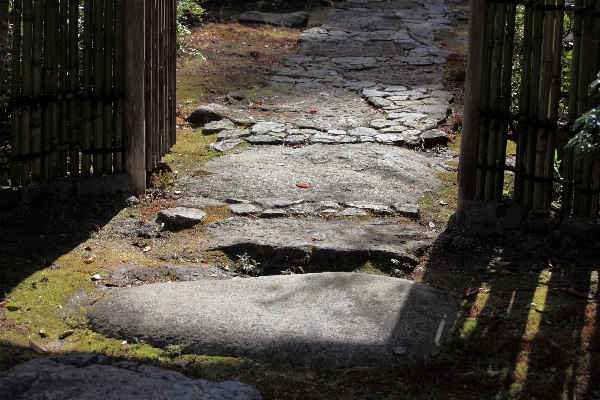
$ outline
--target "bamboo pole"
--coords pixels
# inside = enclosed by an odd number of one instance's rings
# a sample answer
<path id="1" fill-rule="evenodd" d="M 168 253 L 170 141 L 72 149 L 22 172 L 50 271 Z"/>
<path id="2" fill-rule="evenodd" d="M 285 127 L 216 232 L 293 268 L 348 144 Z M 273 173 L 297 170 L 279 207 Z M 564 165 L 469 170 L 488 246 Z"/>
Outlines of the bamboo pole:
<path id="1" fill-rule="evenodd" d="M 494 41 L 494 33 L 493 29 L 499 5 L 493 2 L 489 7 L 484 43 L 483 62 L 481 104 L 481 109 L 488 111 L 490 107 L 490 83 L 492 72 L 492 61 Z M 479 139 L 478 162 L 479 165 L 485 165 L 487 158 L 487 151 L 489 139 L 490 120 L 486 120 L 480 127 Z M 486 171 L 478 167 L 477 174 L 476 191 L 475 198 L 482 201 L 485 197 L 485 191 Z"/>
<path id="2" fill-rule="evenodd" d="M 58 120 L 59 106 L 56 104 L 50 104 L 50 117 L 49 134 L 50 140 L 47 145 L 48 149 L 57 146 L 59 142 L 59 125 Z M 51 11 L 52 15 L 51 24 L 52 24 L 50 41 L 58 46 L 60 43 L 60 0 L 45 0 L 52 3 Z M 50 93 L 58 93 L 60 80 L 59 75 L 60 62 L 58 57 L 53 57 L 51 62 L 50 85 Z M 51 180 L 59 176 L 59 167 L 60 169 L 58 154 L 55 152 L 48 157 L 47 166 Z M 62 158 L 66 161 L 66 157 Z"/>
<path id="3" fill-rule="evenodd" d="M 528 116 L 530 112 L 531 94 L 531 87 L 532 83 L 531 79 L 532 69 L 533 43 L 534 7 L 525 7 L 524 14 L 524 25 L 522 65 L 519 99 L 519 114 Z M 522 173 L 525 169 L 527 158 L 528 129 L 521 123 L 518 124 L 516 159 L 515 164 L 517 172 L 515 175 L 515 183 L 514 192 L 515 200 L 523 203 L 525 198 L 525 181 Z"/>
<path id="4" fill-rule="evenodd" d="M 93 27 L 94 17 L 92 0 L 84 1 L 83 54 L 83 71 L 82 86 L 84 95 L 92 95 L 93 53 Z M 93 128 L 91 104 L 89 100 L 82 103 L 82 120 L 83 124 L 82 147 L 83 151 L 92 149 L 92 136 Z M 90 177 L 91 161 L 91 155 L 83 153 L 81 160 L 82 165 L 80 174 L 84 177 Z"/>
<path id="5" fill-rule="evenodd" d="M 543 33 L 543 25 L 544 11 L 536 10 L 534 16 L 533 41 L 532 70 L 531 80 L 532 82 L 530 94 L 531 98 L 530 105 L 529 116 L 536 116 L 539 109 L 540 98 L 539 96 L 541 80 L 541 71 L 540 69 L 542 57 Z M 527 140 L 526 173 L 529 178 L 525 181 L 524 190 L 524 205 L 527 210 L 533 210 L 534 181 L 530 178 L 535 175 L 536 148 L 537 132 L 530 127 L 527 131 Z"/>
<path id="6" fill-rule="evenodd" d="M 578 116 L 581 112 L 578 101 L 580 84 L 580 69 L 583 47 L 582 32 L 583 16 L 579 14 L 574 14 L 573 37 L 573 43 L 572 64 L 569 94 L 569 117 L 568 126 L 573 127 Z M 573 211 L 572 207 L 574 186 L 570 185 L 563 185 L 561 200 L 561 214 L 566 217 L 571 215 Z M 574 164 L 575 162 L 573 150 L 566 149 L 563 161 L 563 176 L 566 181 L 574 181 Z M 577 0 L 575 5 L 580 6 L 583 4 L 583 0 Z M 569 139 L 573 136 L 572 132 L 569 132 Z"/>
<path id="7" fill-rule="evenodd" d="M 32 62 L 32 96 L 34 97 L 43 94 L 43 56 L 44 18 L 44 0 L 34 0 L 34 14 L 32 43 L 33 47 Z M 33 153 L 37 153 L 41 152 L 42 144 L 42 105 L 37 104 L 32 112 L 31 119 L 31 135 L 32 139 L 31 148 Z M 41 166 L 41 158 L 37 157 L 32 160 L 31 169 L 31 178 L 33 183 L 39 183 L 42 177 Z"/>
<path id="8" fill-rule="evenodd" d="M 101 96 L 105 90 L 103 77 L 105 73 L 104 66 L 104 41 L 105 37 L 104 28 L 104 0 L 93 0 L 94 5 L 93 40 L 93 94 L 96 96 Z M 97 102 L 93 108 L 93 150 L 99 150 L 103 149 L 103 103 Z M 99 154 L 95 154 L 93 158 L 93 176 L 102 176 L 104 173 L 103 156 Z"/>
<path id="9" fill-rule="evenodd" d="M 56 47 L 60 49 L 60 62 L 56 62 L 55 67 L 59 69 L 54 72 L 59 77 L 58 86 L 60 86 L 60 91 L 63 95 L 67 92 L 66 88 L 68 76 L 68 60 L 69 50 L 68 46 L 69 30 L 68 23 L 69 21 L 68 8 L 65 0 L 60 3 L 60 11 L 59 18 L 60 30 L 56 24 L 53 28 L 53 35 L 60 35 L 56 39 Z M 68 147 L 69 127 L 69 111 L 68 102 L 63 99 L 60 103 L 59 108 L 60 112 L 59 125 L 56 120 L 52 125 L 54 128 L 54 140 L 58 140 L 62 149 Z M 67 176 L 68 170 L 68 152 L 64 150 L 59 153 L 58 160 L 58 175 L 63 176 Z M 53 1 L 58 9 L 59 1 Z M 58 87 L 55 87 L 54 93 L 58 92 Z M 58 132 L 55 130 L 60 126 Z"/>
<path id="10" fill-rule="evenodd" d="M 562 38 L 562 29 L 558 30 L 556 27 L 557 12 L 549 12 L 545 14 L 543 31 L 544 37 L 542 46 L 541 81 L 540 100 L 537 112 L 538 117 L 542 120 L 552 122 L 553 106 L 552 94 L 553 88 L 556 84 L 555 69 L 554 63 L 556 59 L 555 54 L 556 46 L 555 42 Z M 548 138 L 555 138 L 555 132 L 543 129 L 539 129 L 537 133 L 535 169 L 535 177 L 549 179 L 552 175 L 548 176 L 547 153 L 550 142 L 555 143 Z M 550 202 L 546 203 L 544 200 L 548 198 L 545 192 L 552 189 L 552 184 L 544 181 L 534 181 L 533 206 L 533 210 L 550 210 Z M 552 146 L 552 160 L 554 155 L 554 146 Z M 550 172 L 553 173 L 553 164 L 550 168 Z M 556 101 L 556 109 L 558 106 L 558 101 Z M 559 47 L 558 54 L 560 57 L 560 49 Z"/>
<path id="11" fill-rule="evenodd" d="M 514 38 L 516 31 L 516 5 L 510 3 L 507 7 L 507 21 L 505 35 L 509 39 L 505 41 L 503 52 L 503 72 L 501 86 L 501 111 L 503 115 L 510 115 L 511 94 L 512 90 L 511 85 L 513 74 L 514 44 Z M 502 121 L 500 127 L 498 135 L 497 154 L 496 159 L 499 166 L 504 167 L 506 160 L 506 154 L 508 131 L 508 121 Z M 503 170 L 495 172 L 494 193 L 494 201 L 502 201 L 505 171 Z"/>
<path id="12" fill-rule="evenodd" d="M 114 13 L 114 0 L 106 0 L 104 9 L 105 13 L 104 25 L 105 37 L 104 63 L 103 84 L 105 93 L 114 93 L 113 82 L 113 75 L 114 45 L 115 39 L 114 22 L 115 18 Z M 109 149 L 113 147 L 113 115 L 112 115 L 114 103 L 107 100 L 103 104 L 103 149 Z M 113 157 L 112 153 L 106 153 L 103 158 L 103 173 L 108 174 L 112 173 Z"/>
<path id="13" fill-rule="evenodd" d="M 79 39 L 78 34 L 79 4 L 79 0 L 69 0 L 69 41 L 68 45 L 69 49 L 68 74 L 69 79 L 67 86 L 68 98 L 71 97 L 68 101 L 69 107 L 69 144 L 72 146 L 79 142 L 79 108 L 78 101 L 72 97 L 79 91 Z M 71 176 L 75 177 L 79 176 L 79 161 L 79 149 L 71 148 L 69 156 L 69 171 Z"/>
<path id="14" fill-rule="evenodd" d="M 22 10 L 22 0 L 14 0 L 12 16 L 13 24 L 12 53 L 12 70 L 11 97 L 18 97 L 22 96 L 21 85 L 21 78 L 22 74 L 21 69 L 21 44 Z M 12 155 L 19 155 L 21 148 L 21 112 L 17 109 L 13 107 L 11 115 L 11 143 Z M 17 187 L 20 183 L 20 162 L 13 161 L 11 164 L 11 187 Z"/>
<path id="15" fill-rule="evenodd" d="M 22 96 L 27 97 L 32 96 L 33 92 L 32 85 L 32 54 L 33 32 L 33 26 L 34 10 L 32 1 L 26 0 L 23 4 L 23 34 L 22 47 L 23 51 L 22 58 Z M 30 153 L 31 118 L 32 110 L 30 105 L 21 112 L 21 126 L 20 155 L 26 155 Z M 31 169 L 31 165 L 30 161 L 23 161 L 21 164 L 21 186 L 27 186 L 31 181 L 30 175 Z"/>
<path id="16" fill-rule="evenodd" d="M 124 20 L 123 7 L 123 0 L 116 0 L 115 11 L 115 40 L 114 45 L 115 49 L 114 60 L 114 91 L 118 94 L 122 94 L 124 90 L 124 84 L 123 79 L 124 73 L 123 24 Z M 114 147 L 123 147 L 123 99 L 118 99 L 115 104 L 114 111 L 113 127 L 114 133 Z M 118 174 L 123 172 L 123 152 L 116 152 L 113 157 L 113 171 Z"/>
<path id="17" fill-rule="evenodd" d="M 176 141 L 176 54 L 177 50 L 176 45 L 176 9 L 177 7 L 176 0 L 171 0 L 170 13 L 169 22 L 170 20 L 170 55 L 169 59 L 171 63 L 171 76 L 170 95 L 171 101 L 170 110 L 171 120 L 170 127 L 171 131 L 170 136 L 170 148 L 175 145 Z M 469 160 L 469 169 L 473 169 L 471 158 L 476 162 L 476 158 L 477 140 L 469 153 L 473 153 L 473 155 L 468 154 Z M 469 181 L 470 185 L 473 189 L 469 192 L 474 193 L 474 183 L 475 176 L 469 176 Z M 470 46 L 477 46 L 479 49 L 479 53 L 478 57 L 481 56 L 480 42 L 479 44 L 472 42 Z M 473 194 L 468 194 L 470 200 L 475 195 Z M 483 3 L 484 7 L 487 7 L 487 2 L 478 2 Z M 470 170 L 468 174 L 473 175 Z M 463 139 L 465 134 L 463 130 Z M 474 12 L 478 12 L 476 8 Z M 470 26 L 468 30 L 472 30 Z M 478 14 L 470 14 L 473 15 L 480 15 Z M 480 60 L 477 62 L 480 64 Z"/>
<path id="18" fill-rule="evenodd" d="M 58 72 L 52 70 L 52 60 L 56 55 L 56 49 L 51 40 L 51 30 L 53 29 L 52 22 L 52 1 L 46 0 L 45 4 L 43 21 L 47 21 L 43 25 L 43 92 L 46 96 L 52 93 L 51 82 L 51 75 Z M 42 136 L 41 140 L 43 149 L 48 150 L 50 146 L 50 136 L 52 120 L 52 116 L 51 105 L 45 103 L 42 107 Z M 50 180 L 50 156 L 45 156 L 42 161 L 41 170 L 41 179 L 46 182 Z"/>
<path id="19" fill-rule="evenodd" d="M 491 77 L 490 107 L 495 113 L 500 111 L 501 96 L 502 76 L 504 66 L 502 61 L 504 56 L 506 16 L 507 6 L 504 4 L 499 5 L 494 28 L 495 34 L 492 62 L 493 71 Z M 487 167 L 497 167 L 499 160 L 497 159 L 499 130 L 502 122 L 500 118 L 494 118 L 490 124 L 486 161 Z M 484 200 L 489 201 L 494 201 L 496 196 L 494 192 L 495 188 L 495 171 L 491 169 L 486 171 L 485 192 Z"/>
<path id="20" fill-rule="evenodd" d="M 140 68 L 146 68 L 146 52 L 145 41 L 147 25 L 145 19 L 145 10 L 146 6 L 142 0 L 132 1 L 128 0 L 123 3 L 124 21 L 128 21 L 124 26 L 124 71 L 125 95 L 128 101 L 124 103 L 124 136 L 126 140 L 126 147 L 125 168 L 131 178 L 135 193 L 139 195 L 145 193 L 146 183 L 146 173 L 145 166 L 147 149 L 145 145 L 146 129 L 145 107 L 146 101 L 146 76 L 145 71 L 140 72 Z"/>

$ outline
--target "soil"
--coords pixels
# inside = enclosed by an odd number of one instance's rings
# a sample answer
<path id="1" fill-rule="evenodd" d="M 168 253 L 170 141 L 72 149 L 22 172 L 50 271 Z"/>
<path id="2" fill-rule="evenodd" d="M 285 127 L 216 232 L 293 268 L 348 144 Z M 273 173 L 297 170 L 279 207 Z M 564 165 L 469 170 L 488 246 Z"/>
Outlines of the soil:
<path id="1" fill-rule="evenodd" d="M 600 239 L 568 237 L 555 230 L 541 234 L 523 228 L 510 234 L 475 238 L 452 223 L 452 211 L 456 201 L 456 174 L 445 174 L 446 187 L 421 202 L 423 224 L 433 223 L 447 234 L 423 255 L 418 266 L 405 270 L 379 260 L 344 266 L 344 270 L 399 276 L 443 289 L 456 298 L 461 311 L 450 335 L 433 357 L 387 367 L 313 371 L 298 367 L 254 363 L 248 360 L 190 355 L 179 349 L 156 349 L 141 343 L 125 344 L 89 331 L 84 316 L 85 308 L 113 287 L 192 279 L 215 275 L 225 278 L 238 273 L 239 262 L 219 252 L 204 252 L 194 247 L 194 238 L 204 236 L 206 224 L 232 215 L 226 206 L 208 207 L 205 225 L 176 232 L 165 232 L 155 222 L 156 213 L 176 203 L 177 179 L 218 154 L 205 146 L 216 139 L 185 124 L 182 118 L 200 103 L 221 102 L 229 91 L 262 87 L 270 69 L 278 66 L 283 56 L 297 50 L 296 39 L 302 30 L 238 24 L 227 19 L 248 2 L 231 1 L 231 8 L 213 8 L 214 16 L 194 28 L 187 45 L 201 51 L 206 58 L 181 56 L 178 65 L 178 143 L 164 160 L 168 167 L 152 178 L 147 195 L 129 202 L 121 194 L 92 197 L 64 197 L 52 191 L 41 192 L 26 203 L 0 212 L 0 303 L 7 302 L 0 309 L 0 372 L 38 355 L 28 345 L 30 338 L 54 353 L 78 351 L 100 353 L 119 359 L 129 359 L 180 371 L 189 376 L 213 380 L 239 380 L 257 387 L 266 399 L 451 399 L 528 398 L 545 399 L 600 398 L 600 312 L 597 301 Z M 461 121 L 461 82 L 447 80 L 447 86 L 458 96 L 445 129 L 458 135 Z M 458 54 L 445 70 L 456 79 L 464 68 L 464 57 Z M 329 8 L 310 8 L 311 24 L 317 24 Z M 303 265 L 283 267 L 281 273 L 302 272 Z M 71 328 L 76 332 L 62 341 L 57 337 Z M 439 205 L 440 197 L 450 204 Z"/>

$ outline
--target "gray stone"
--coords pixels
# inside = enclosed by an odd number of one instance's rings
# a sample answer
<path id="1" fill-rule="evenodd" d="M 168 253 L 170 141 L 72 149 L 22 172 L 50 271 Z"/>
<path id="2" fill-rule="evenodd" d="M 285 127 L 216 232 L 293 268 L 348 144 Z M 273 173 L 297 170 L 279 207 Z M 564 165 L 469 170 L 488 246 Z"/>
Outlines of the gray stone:
<path id="1" fill-rule="evenodd" d="M 314 216 L 318 216 L 320 215 L 319 211 L 321 207 L 320 203 L 312 202 L 305 203 L 299 204 L 289 208 L 289 212 L 293 215 Z"/>
<path id="2" fill-rule="evenodd" d="M 227 107 L 217 104 L 209 104 L 200 106 L 193 111 L 186 119 L 186 121 L 195 126 L 203 125 L 210 122 L 214 121 L 218 121 L 224 118 L 227 118 L 231 111 Z"/>
<path id="3" fill-rule="evenodd" d="M 419 206 L 415 204 L 403 203 L 396 203 L 391 206 L 397 215 L 402 216 L 416 220 L 420 218 L 420 210 Z"/>
<path id="4" fill-rule="evenodd" d="M 443 131 L 436 129 L 432 129 L 422 133 L 420 137 L 424 142 L 426 147 L 430 147 L 438 144 L 445 145 L 449 142 L 449 138 L 447 133 Z"/>
<path id="5" fill-rule="evenodd" d="M 556 229 L 560 226 L 560 221 L 559 217 L 556 213 L 549 211 L 529 211 L 526 221 L 526 226 L 529 231 L 544 235 L 548 234 Z"/>
<path id="6" fill-rule="evenodd" d="M 240 198 L 236 198 L 230 197 L 231 198 L 226 198 L 225 201 L 228 204 L 249 204 L 252 203 L 248 200 Z"/>
<path id="7" fill-rule="evenodd" d="M 290 135 L 285 138 L 284 143 L 287 145 L 292 145 L 290 146 L 296 145 L 305 144 L 310 137 L 311 136 L 305 135 Z"/>
<path id="8" fill-rule="evenodd" d="M 377 130 L 397 125 L 397 122 L 388 120 L 386 119 L 375 119 L 377 120 L 372 120 L 369 125 L 370 128 L 377 129 Z"/>
<path id="9" fill-rule="evenodd" d="M 251 131 L 253 134 L 257 134 L 262 135 L 271 132 L 284 132 L 286 129 L 286 124 L 271 122 L 259 122 L 252 126 Z"/>
<path id="10" fill-rule="evenodd" d="M 394 145 L 400 146 L 404 144 L 405 140 L 403 136 L 398 134 L 390 133 L 386 133 L 382 134 L 379 134 L 374 137 L 375 139 L 378 143 Z"/>
<path id="11" fill-rule="evenodd" d="M 369 97 L 368 99 L 368 103 L 374 107 L 378 108 L 382 108 L 388 106 L 394 105 L 393 101 L 386 99 L 382 97 Z"/>
<path id="12" fill-rule="evenodd" d="M 180 207 L 176 207 L 174 208 L 168 209 L 160 211 L 158 214 L 159 219 L 163 220 L 169 226 L 192 227 L 202 222 L 203 219 L 206 215 L 206 213 L 200 210 L 194 208 Z"/>
<path id="13" fill-rule="evenodd" d="M 220 207 L 226 204 L 221 201 L 209 198 L 201 197 L 183 197 L 185 198 L 178 199 L 175 203 L 175 207 L 197 208 L 216 207 Z"/>
<path id="14" fill-rule="evenodd" d="M 314 144 L 320 143 L 323 144 L 328 144 L 339 143 L 342 137 L 334 135 L 330 135 L 323 133 L 318 133 L 310 138 L 310 142 Z"/>
<path id="15" fill-rule="evenodd" d="M 254 202 L 268 208 L 285 208 L 299 203 L 303 200 L 296 200 L 277 198 L 255 198 Z"/>
<path id="16" fill-rule="evenodd" d="M 245 203 L 241 203 L 239 204 L 230 204 L 229 207 L 232 213 L 236 215 L 246 216 L 247 215 L 255 215 L 260 213 L 264 210 L 254 205 Z"/>
<path id="17" fill-rule="evenodd" d="M 221 120 L 209 122 L 205 124 L 202 130 L 202 134 L 211 134 L 218 133 L 225 130 L 230 130 L 235 128 L 235 124 L 228 119 L 225 118 Z"/>
<path id="18" fill-rule="evenodd" d="M 223 141 L 232 139 L 236 139 L 241 137 L 245 137 L 250 135 L 250 131 L 246 129 L 242 130 L 224 130 L 220 132 L 219 133 L 217 137 L 217 141 Z"/>
<path id="19" fill-rule="evenodd" d="M 560 231 L 565 234 L 569 235 L 573 235 L 585 238 L 590 239 L 596 238 L 600 232 L 600 227 L 597 223 L 596 219 L 585 218 L 577 216 L 573 216 L 566 218 L 564 218 L 560 226 Z"/>
<path id="20" fill-rule="evenodd" d="M 290 28 L 307 26 L 309 15 L 308 13 L 303 11 L 285 14 L 266 13 L 254 11 L 249 11 L 240 15 L 237 19 L 241 22 L 252 23 L 263 23 L 277 26 Z"/>
<path id="21" fill-rule="evenodd" d="M 518 229 L 521 224 L 527 215 L 527 211 L 522 203 L 515 203 L 509 208 L 504 217 L 501 223 L 503 228 L 508 229 L 515 230 L 513 229 Z"/>
<path id="22" fill-rule="evenodd" d="M 257 145 L 276 145 L 283 144 L 285 139 L 270 135 L 253 135 L 246 138 L 246 139 L 249 143 Z"/>
<path id="23" fill-rule="evenodd" d="M 220 152 L 225 152 L 231 150 L 236 147 L 243 143 L 243 141 L 239 139 L 226 139 L 226 140 L 215 142 L 217 143 L 211 143 L 209 146 L 214 149 Z"/>
<path id="24" fill-rule="evenodd" d="M 393 214 L 392 210 L 388 205 L 382 204 L 373 203 L 361 201 L 357 201 L 353 202 L 348 202 L 344 204 L 346 207 L 362 209 L 365 209 L 379 215 L 389 215 Z"/>
<path id="25" fill-rule="evenodd" d="M 493 234 L 502 232 L 501 225 L 501 218 L 503 218 L 506 212 L 506 208 L 502 203 L 496 202 L 488 202 L 477 200 L 473 201 L 468 201 L 466 209 L 466 228 L 470 234 L 487 236 Z"/>
<path id="26" fill-rule="evenodd" d="M 149 285 L 121 290 L 100 300 L 89 308 L 87 315 L 93 329 L 108 336 L 126 340 L 139 339 L 159 348 L 174 343 L 187 343 L 186 351 L 198 354 L 244 357 L 260 362 L 301 365 L 315 369 L 360 366 L 390 365 L 415 357 L 426 357 L 435 350 L 453 325 L 457 310 L 456 302 L 445 293 L 426 285 L 402 279 L 355 273 L 322 273 L 225 280 L 208 280 Z M 406 355 L 395 352 L 398 347 L 406 348 Z M 267 223 L 285 220 L 258 220 Z M 223 307 L 229 303 L 236 307 Z"/>
<path id="27" fill-rule="evenodd" d="M 356 217 L 365 216 L 368 214 L 365 210 L 357 208 L 348 208 L 334 215 L 337 217 Z"/>
<path id="28" fill-rule="evenodd" d="M 378 133 L 376 129 L 364 127 L 358 127 L 348 131 L 348 135 L 353 136 L 374 136 Z"/>
<path id="29" fill-rule="evenodd" d="M 268 209 L 263 211 L 260 215 L 260 217 L 265 218 L 276 218 L 283 217 L 287 216 L 287 211 L 286 211 L 282 209 Z"/>
<path id="30" fill-rule="evenodd" d="M 215 383 L 204 380 L 194 380 L 178 372 L 128 361 L 115 362 L 107 357 L 91 354 L 75 354 L 66 356 L 39 358 L 27 362 L 0 373 L 0 398 L 6 399 L 57 400 L 69 399 L 78 400 L 117 399 L 137 400 L 158 399 L 203 400 L 209 399 L 222 400 L 257 400 L 263 398 L 257 390 L 243 383 L 230 381 Z"/>

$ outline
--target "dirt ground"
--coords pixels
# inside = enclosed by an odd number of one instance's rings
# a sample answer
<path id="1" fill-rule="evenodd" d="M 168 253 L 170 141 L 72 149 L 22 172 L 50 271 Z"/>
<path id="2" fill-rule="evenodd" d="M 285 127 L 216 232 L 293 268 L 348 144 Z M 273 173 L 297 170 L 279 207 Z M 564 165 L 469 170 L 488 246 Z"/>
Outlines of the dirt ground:
<path id="1" fill-rule="evenodd" d="M 555 230 L 541 233 L 522 229 L 511 234 L 474 238 L 451 221 L 456 197 L 456 174 L 444 174 L 444 190 L 422 200 L 423 224 L 433 222 L 446 233 L 422 258 L 419 265 L 408 270 L 395 270 L 393 265 L 374 261 L 345 267 L 351 271 L 399 276 L 441 288 L 456 298 L 460 311 L 450 336 L 433 356 L 388 367 L 312 371 L 299 367 L 255 363 L 247 360 L 186 354 L 184 346 L 156 349 L 141 343 L 122 344 L 119 340 L 104 337 L 88 330 L 84 314 L 87 306 L 116 287 L 237 274 L 235 261 L 220 253 L 206 253 L 194 247 L 194 238 L 204 234 L 204 226 L 176 232 L 165 232 L 153 222 L 158 211 L 174 204 L 178 189 L 176 178 L 191 172 L 217 154 L 206 146 L 216 139 L 184 124 L 183 117 L 200 102 L 221 101 L 227 92 L 249 87 L 260 88 L 284 55 L 294 51 L 300 30 L 238 24 L 227 19 L 227 11 L 195 27 L 186 44 L 200 51 L 206 59 L 181 57 L 178 66 L 178 98 L 179 106 L 178 143 L 165 159 L 166 166 L 152 177 L 147 195 L 132 203 L 120 195 L 66 198 L 52 191 L 42 192 L 17 207 L 0 211 L 0 372 L 26 360 L 42 356 L 30 348 L 29 339 L 43 346 L 49 353 L 92 352 L 177 370 L 189 376 L 213 380 L 239 380 L 254 386 L 268 399 L 515 399 L 600 399 L 600 312 L 598 308 L 598 273 L 600 269 L 600 239 L 567 237 Z M 452 146 L 459 144 L 461 83 L 459 78 L 446 82 L 457 95 L 454 112 L 445 129 L 459 136 Z M 465 58 L 458 52 L 446 69 L 448 76 L 460 77 Z M 206 223 L 231 215 L 226 207 L 209 208 Z M 309 10 L 316 24 L 328 10 L 327 6 Z M 450 205 L 439 205 L 440 196 Z"/>

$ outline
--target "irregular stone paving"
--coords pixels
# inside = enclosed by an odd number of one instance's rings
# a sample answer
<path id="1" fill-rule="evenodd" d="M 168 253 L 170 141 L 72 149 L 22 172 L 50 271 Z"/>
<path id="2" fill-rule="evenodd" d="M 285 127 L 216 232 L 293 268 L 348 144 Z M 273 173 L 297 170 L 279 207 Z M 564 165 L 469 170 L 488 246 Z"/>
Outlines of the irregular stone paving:
<path id="1" fill-rule="evenodd" d="M 88 354 L 35 359 L 0 373 L 0 399 L 55 400 L 87 400 L 110 399 L 142 400 L 161 399 L 202 400 L 258 400 L 263 398 L 253 387 L 237 382 L 222 382 L 218 383 L 191 379 L 180 373 L 127 361 L 115 362 L 104 356 Z"/>
<path id="2" fill-rule="evenodd" d="M 458 156 L 442 147 L 449 139 L 438 127 L 448 115 L 453 95 L 443 90 L 441 66 L 449 54 L 434 40 L 437 29 L 450 29 L 454 13 L 440 0 L 408 0 L 386 1 L 349 0 L 330 12 L 320 27 L 308 29 L 300 37 L 301 49 L 298 55 L 289 55 L 264 88 L 235 91 L 226 96 L 229 104 L 202 105 L 188 117 L 188 121 L 219 137 L 213 147 L 228 154 L 210 160 L 190 177 L 180 180 L 182 192 L 175 206 L 185 209 L 229 208 L 234 217 L 210 223 L 192 245 L 199 251 L 222 250 L 234 260 L 243 254 L 283 271 L 299 262 L 339 265 L 376 258 L 399 264 L 415 264 L 419 255 L 441 237 L 432 228 L 415 223 L 421 214 L 417 204 L 422 197 L 439 189 L 441 184 L 434 174 L 454 168 L 447 161 Z M 449 297 L 424 285 L 400 279 L 348 273 L 323 273 L 240 279 L 211 274 L 209 279 L 120 290 L 94 304 L 88 314 L 93 329 L 121 339 L 140 338 L 156 346 L 180 344 L 195 352 L 325 368 L 395 363 L 411 356 L 424 356 L 433 351 L 455 321 L 456 305 Z M 172 210 L 161 217 L 170 224 L 184 227 L 195 213 Z"/>

